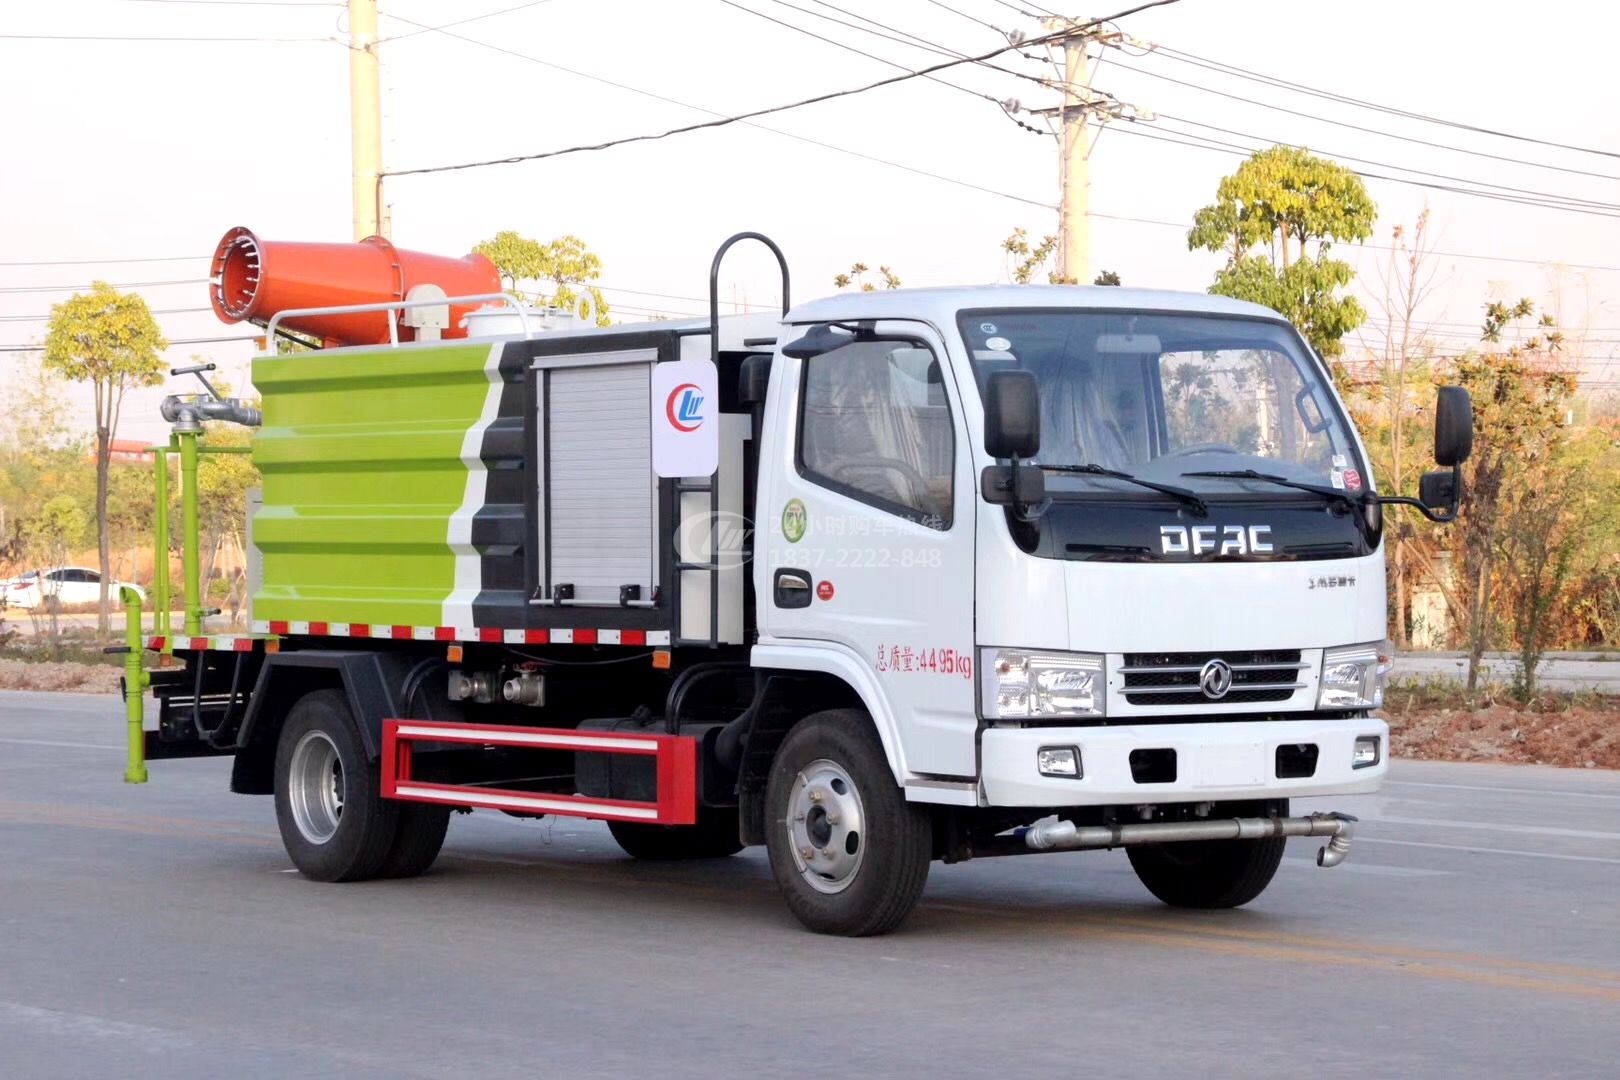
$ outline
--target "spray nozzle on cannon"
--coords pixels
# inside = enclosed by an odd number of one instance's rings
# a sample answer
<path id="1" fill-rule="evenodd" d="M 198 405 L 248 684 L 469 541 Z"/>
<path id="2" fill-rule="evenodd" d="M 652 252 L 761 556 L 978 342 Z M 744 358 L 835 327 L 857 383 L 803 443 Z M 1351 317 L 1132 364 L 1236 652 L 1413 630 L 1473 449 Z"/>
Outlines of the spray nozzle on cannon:
<path id="1" fill-rule="evenodd" d="M 175 432 L 198 432 L 204 421 L 220 421 L 258 428 L 263 420 L 259 409 L 243 404 L 240 399 L 224 397 L 203 373 L 215 370 L 216 365 L 210 362 L 171 369 L 171 376 L 195 375 L 204 387 L 205 393 L 166 396 L 159 408 L 164 419 L 174 425 Z"/>

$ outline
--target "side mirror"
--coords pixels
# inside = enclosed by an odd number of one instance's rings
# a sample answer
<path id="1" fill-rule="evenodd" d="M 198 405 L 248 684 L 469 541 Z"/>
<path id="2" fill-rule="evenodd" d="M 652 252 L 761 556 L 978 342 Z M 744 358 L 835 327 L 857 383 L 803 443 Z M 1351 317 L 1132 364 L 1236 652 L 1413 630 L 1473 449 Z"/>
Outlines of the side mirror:
<path id="1" fill-rule="evenodd" d="M 744 358 L 740 366 L 738 396 L 740 402 L 747 405 L 761 404 L 766 400 L 772 359 L 771 354 L 761 354 L 755 353 Z"/>
<path id="2" fill-rule="evenodd" d="M 1467 460 L 1471 452 L 1473 432 L 1473 415 L 1470 396 L 1464 388 L 1455 386 L 1443 386 L 1438 389 L 1435 416 L 1435 437 L 1434 456 L 1437 464 L 1447 467 L 1456 466 Z"/>
<path id="3" fill-rule="evenodd" d="M 1424 473 L 1419 479 L 1419 502 L 1430 510 L 1443 513 L 1455 511 L 1459 496 L 1456 472 L 1451 470 Z"/>
<path id="4" fill-rule="evenodd" d="M 1033 373 L 1026 371 L 998 371 L 989 377 L 984 400 L 984 438 L 987 453 L 994 458 L 1020 459 L 1034 457 L 1040 448 L 1040 400 L 1038 383 Z"/>

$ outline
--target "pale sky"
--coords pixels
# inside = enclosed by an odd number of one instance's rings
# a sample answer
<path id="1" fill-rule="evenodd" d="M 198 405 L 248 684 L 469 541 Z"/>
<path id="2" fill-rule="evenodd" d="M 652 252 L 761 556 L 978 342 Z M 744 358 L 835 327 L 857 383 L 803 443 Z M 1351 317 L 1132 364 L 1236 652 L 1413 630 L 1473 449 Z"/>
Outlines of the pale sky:
<path id="1" fill-rule="evenodd" d="M 341 4 L 220 0 L 4 0 L 0 42 L 0 347 L 40 341 L 50 304 L 70 295 L 38 286 L 179 281 L 137 287 L 155 310 L 206 308 L 206 257 L 229 226 L 248 225 L 267 241 L 351 239 L 347 48 L 333 40 L 347 31 Z M 539 162 L 388 180 L 396 244 L 455 256 L 502 228 L 544 239 L 573 232 L 603 257 L 603 288 L 621 318 L 702 312 L 703 298 L 713 248 L 735 230 L 765 231 L 787 251 L 799 301 L 832 291 L 832 277 L 856 259 L 890 265 L 908 286 L 1006 280 L 1000 241 L 1017 225 L 1038 237 L 1057 224 L 1057 142 L 1020 129 L 993 103 L 923 79 L 762 119 L 770 127 L 1002 193 L 975 190 L 743 125 Z M 1526 191 L 1620 205 L 1620 99 L 1612 62 L 1620 15 L 1611 5 L 1555 0 L 1533 6 L 1429 0 L 1342 5 L 1282 0 L 1184 0 L 1122 20 L 1121 30 L 1186 54 L 1429 116 L 1611 152 L 1605 157 L 1437 126 L 1219 74 L 1168 56 L 1108 52 L 1093 85 L 1164 119 L 1131 130 L 1202 135 L 1231 143 L 1295 142 L 1369 173 L 1413 169 Z M 897 70 L 713 0 L 558 0 L 519 7 L 521 0 L 383 0 L 382 36 L 383 68 L 385 168 L 409 168 L 544 151 L 694 123 L 707 115 L 566 72 L 563 68 L 729 114 L 871 82 Z M 1429 203 L 1436 256 L 1437 288 L 1423 315 L 1454 347 L 1471 338 L 1485 299 L 1532 296 L 1584 337 L 1594 380 L 1620 384 L 1620 220 L 1618 209 L 1576 213 L 1368 179 L 1380 215 L 1374 245 Z M 1134 135 L 1121 123 L 1099 137 L 1091 158 L 1091 210 L 1100 215 L 1186 223 L 1241 157 Z M 981 53 L 1005 43 L 991 27 L 1039 32 L 1022 0 L 833 0 L 835 5 L 954 51 Z M 1221 259 L 1187 251 L 1184 229 L 1097 217 L 1092 224 L 1092 265 L 1118 271 L 1129 285 L 1204 290 Z M 942 56 L 839 26 L 793 8 L 859 21 L 816 0 L 736 0 L 747 7 L 914 69 Z M 769 305 L 779 292 L 768 256 L 739 247 L 728 264 L 723 296 Z M 1057 96 L 1029 80 L 966 66 L 941 78 L 1036 109 Z M 251 333 L 202 311 L 158 316 L 170 339 Z M 172 364 L 203 353 L 240 386 L 249 343 L 174 346 Z M 129 402 L 122 437 L 161 438 L 155 392 Z M 1358 267 L 1364 303 L 1387 251 L 1338 247 Z M 19 34 L 296 39 L 248 41 L 47 40 Z M 449 30 L 486 46 L 415 29 L 517 7 Z M 1500 155 L 1504 162 L 1392 139 L 1389 133 Z M 47 260 L 157 258 L 187 261 L 14 265 Z M 1049 74 L 1045 65 L 1011 54 L 997 62 L 1032 75 Z M 1310 115 L 1292 115 L 1210 93 L 1215 89 Z M 1049 1 L 1039 6 L 1091 18 L 1128 5 L 1068 11 Z M 0 353 L 9 380 L 24 354 Z"/>

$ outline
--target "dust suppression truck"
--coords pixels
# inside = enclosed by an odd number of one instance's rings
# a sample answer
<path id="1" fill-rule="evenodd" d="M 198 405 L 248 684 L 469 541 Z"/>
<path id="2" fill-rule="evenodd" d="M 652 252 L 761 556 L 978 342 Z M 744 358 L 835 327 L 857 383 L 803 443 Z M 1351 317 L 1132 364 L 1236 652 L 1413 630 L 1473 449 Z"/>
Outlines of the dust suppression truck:
<path id="1" fill-rule="evenodd" d="M 1387 667 L 1383 512 L 1402 503 L 1440 522 L 1454 517 L 1472 423 L 1466 393 L 1442 387 L 1436 408 L 1435 460 L 1417 498 L 1382 495 L 1322 359 L 1272 310 L 1215 296 L 1118 288 L 996 286 L 845 293 L 791 307 L 782 253 L 758 233 L 728 239 L 710 265 L 710 318 L 600 327 L 580 312 L 527 309 L 501 294 L 492 265 L 398 251 L 379 237 L 357 245 L 286 245 L 233 229 L 214 256 L 211 301 L 223 319 L 262 324 L 266 346 L 251 366 L 259 407 L 201 389 L 164 402 L 175 432 L 156 456 L 165 491 L 175 457 L 183 505 L 184 626 L 168 627 L 168 561 L 158 558 L 157 627 L 144 632 L 133 595 L 126 667 L 131 781 L 145 780 L 147 759 L 232 755 L 231 790 L 271 797 L 289 858 L 308 879 L 331 882 L 420 875 L 435 862 L 453 811 L 599 818 L 635 859 L 714 859 L 760 844 L 792 913 L 812 931 L 881 934 L 906 918 L 936 861 L 1120 847 L 1150 893 L 1172 905 L 1219 909 L 1247 903 L 1267 888 L 1289 837 L 1320 837 L 1323 867 L 1347 856 L 1353 817 L 1290 811 L 1290 800 L 1375 791 L 1389 768 L 1388 727 L 1377 718 Z M 247 424 L 263 489 L 250 514 L 251 630 L 209 631 L 197 575 L 195 470 L 217 424 Z M 719 317 L 721 257 L 741 239 L 766 243 L 782 265 L 782 314 Z M 149 686 L 158 714 L 146 731 L 141 692 Z M 286 333 L 323 347 L 277 352 Z"/>

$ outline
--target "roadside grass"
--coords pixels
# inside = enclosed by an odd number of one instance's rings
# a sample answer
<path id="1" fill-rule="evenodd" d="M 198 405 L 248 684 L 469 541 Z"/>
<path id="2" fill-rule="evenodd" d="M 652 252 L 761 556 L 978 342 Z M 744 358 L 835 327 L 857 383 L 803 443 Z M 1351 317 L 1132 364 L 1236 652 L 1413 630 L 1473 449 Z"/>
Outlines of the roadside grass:
<path id="1" fill-rule="evenodd" d="M 1514 679 L 1481 679 L 1471 699 L 1463 682 L 1442 676 L 1408 676 L 1393 679 L 1386 688 L 1383 712 L 1390 716 L 1402 716 L 1418 711 L 1491 709 L 1499 706 L 1530 713 L 1559 713 L 1578 708 L 1599 711 L 1614 709 L 1618 704 L 1613 697 L 1591 689 L 1567 690 L 1539 688 L 1528 701 L 1519 701 Z"/>

